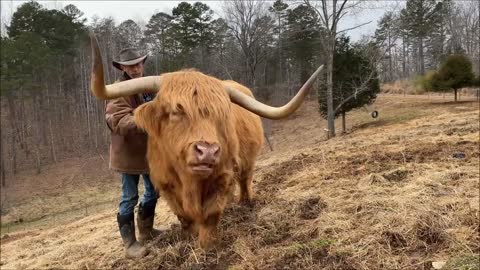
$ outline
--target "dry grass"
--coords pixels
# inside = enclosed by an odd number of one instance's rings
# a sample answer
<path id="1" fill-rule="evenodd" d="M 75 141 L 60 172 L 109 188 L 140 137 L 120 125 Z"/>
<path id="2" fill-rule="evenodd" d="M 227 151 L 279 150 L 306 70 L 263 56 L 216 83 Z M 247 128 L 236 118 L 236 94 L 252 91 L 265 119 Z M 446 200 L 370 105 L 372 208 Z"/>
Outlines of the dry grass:
<path id="1" fill-rule="evenodd" d="M 390 83 L 385 83 L 381 85 L 381 91 L 382 93 L 393 94 L 417 94 L 418 91 L 414 84 L 414 82 L 410 80 L 400 80 Z"/>
<path id="2" fill-rule="evenodd" d="M 176 220 L 162 201 L 157 209 L 156 224 L 165 228 L 165 234 L 149 243 L 151 254 L 140 260 L 125 260 L 115 221 L 115 208 L 85 217 L 60 227 L 19 232 L 2 238 L 1 268 L 54 268 L 177 269 L 430 269 L 432 261 L 447 261 L 445 269 L 478 269 L 480 249 L 479 202 L 479 116 L 478 103 L 466 102 L 455 104 L 425 97 L 381 96 L 374 106 L 380 113 L 379 120 L 372 120 L 362 109 L 348 115 L 349 133 L 327 141 L 323 141 L 325 122 L 318 119 L 315 103 L 310 102 L 288 120 L 271 123 L 273 153 L 266 148 L 259 159 L 255 175 L 256 202 L 251 208 L 234 204 L 227 208 L 220 229 L 221 240 L 215 248 L 206 251 L 197 249 L 194 240 L 182 233 Z"/>
<path id="3" fill-rule="evenodd" d="M 399 80 L 389 83 L 385 83 L 381 85 L 381 93 L 387 94 L 408 95 L 427 95 L 435 97 L 443 96 L 441 97 L 449 100 L 453 100 L 453 90 L 445 93 L 439 92 L 427 92 L 418 85 L 417 86 L 414 80 Z M 460 100 L 462 96 L 466 96 L 466 99 L 470 99 L 477 96 L 480 90 L 478 87 L 466 87 L 458 90 Z"/>

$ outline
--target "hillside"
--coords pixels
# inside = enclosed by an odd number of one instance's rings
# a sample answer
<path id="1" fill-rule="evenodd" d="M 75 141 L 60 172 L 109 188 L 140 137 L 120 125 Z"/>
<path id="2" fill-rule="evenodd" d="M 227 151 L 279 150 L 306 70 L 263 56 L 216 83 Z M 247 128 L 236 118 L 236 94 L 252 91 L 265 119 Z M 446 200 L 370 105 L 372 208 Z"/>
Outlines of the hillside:
<path id="1" fill-rule="evenodd" d="M 347 116 L 349 133 L 327 141 L 324 137 L 325 120 L 319 120 L 316 102 L 308 102 L 294 115 L 287 120 L 268 122 L 273 151 L 265 147 L 257 162 L 254 190 L 257 199 L 253 209 L 233 204 L 228 208 L 221 223 L 221 242 L 215 249 L 204 251 L 197 249 L 193 240 L 181 233 L 178 222 L 162 200 L 157 208 L 155 224 L 165 230 L 165 234 L 148 244 L 152 252 L 145 258 L 137 261 L 125 260 L 115 217 L 119 183 L 116 175 L 108 171 L 103 155 L 87 160 L 76 160 L 50 168 L 35 179 L 28 171 L 19 177 L 20 181 L 2 193 L 2 225 L 11 222 L 10 233 L 2 226 L 1 251 L 1 269 L 17 268 L 148 269 L 431 269 L 432 262 L 446 262 L 444 269 L 478 269 L 480 249 L 479 198 L 479 104 L 473 101 L 451 102 L 440 97 L 381 95 L 374 105 L 381 115 L 374 120 L 363 110 L 354 111 Z M 45 219 L 50 215 L 56 219 Z"/>

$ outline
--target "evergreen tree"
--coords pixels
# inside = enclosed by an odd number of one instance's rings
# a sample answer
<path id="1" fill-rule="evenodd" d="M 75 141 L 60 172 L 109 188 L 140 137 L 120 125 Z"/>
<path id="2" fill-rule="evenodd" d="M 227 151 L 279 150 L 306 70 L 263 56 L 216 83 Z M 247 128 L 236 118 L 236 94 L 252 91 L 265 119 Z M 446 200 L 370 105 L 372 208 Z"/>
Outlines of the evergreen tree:
<path id="1" fill-rule="evenodd" d="M 380 92 L 380 86 L 378 76 L 375 70 L 374 64 L 368 54 L 371 49 L 368 45 L 364 46 L 359 45 L 353 46 L 350 43 L 349 38 L 343 35 L 337 38 L 335 56 L 334 54 L 333 85 L 334 92 L 333 100 L 335 117 L 342 115 L 344 133 L 345 131 L 345 116 L 347 112 L 353 109 L 358 108 L 371 103 L 376 99 L 376 95 Z M 320 113 L 325 120 L 328 116 L 326 97 L 326 80 L 321 84 L 319 90 L 319 97 Z"/>
<path id="2" fill-rule="evenodd" d="M 50 84 L 54 82 L 64 84 L 64 89 L 70 89 L 67 85 L 69 81 L 67 78 L 72 78 L 72 74 L 68 72 L 66 67 L 70 66 L 73 62 L 81 41 L 85 36 L 85 27 L 79 17 L 80 13 L 74 5 L 68 6 L 68 10 L 48 10 L 44 8 L 36 2 L 29 2 L 20 6 L 13 15 L 11 24 L 8 28 L 9 38 L 16 42 L 15 50 L 19 51 L 19 57 L 17 65 L 20 65 L 23 74 L 33 74 L 32 79 L 45 80 Z M 33 64 L 35 58 L 42 57 L 42 61 Z M 33 71 L 38 67 L 43 67 L 41 73 Z M 41 54 L 35 56 L 36 49 L 42 50 Z M 40 73 L 44 78 L 38 78 Z M 24 41 L 28 46 L 22 45 Z M 53 78 L 48 79 L 50 74 Z"/>
<path id="3" fill-rule="evenodd" d="M 85 14 L 74 5 L 72 4 L 68 4 L 70 5 L 65 6 L 62 11 L 64 14 L 71 18 L 73 22 L 83 25 L 86 21 L 87 20 L 86 18 L 82 18 L 84 15 Z"/>
<path id="4" fill-rule="evenodd" d="M 133 48 L 143 49 L 141 42 L 143 38 L 143 34 L 139 26 L 133 20 L 129 19 L 120 23 L 116 29 L 116 36 L 117 42 L 121 48 L 130 48 L 135 47 Z"/>
<path id="5" fill-rule="evenodd" d="M 473 85 L 475 78 L 474 74 L 472 70 L 472 63 L 466 56 L 462 55 L 449 55 L 441 66 L 437 73 L 432 76 L 430 84 L 432 86 L 432 90 L 437 91 L 445 91 L 454 90 L 455 101 L 457 101 L 457 90 L 463 87 Z"/>
<path id="6" fill-rule="evenodd" d="M 172 10 L 174 35 L 179 42 L 183 51 L 186 52 L 190 52 L 200 44 L 208 46 L 208 44 L 213 38 L 213 32 L 211 28 L 212 17 L 213 11 L 205 4 L 197 2 L 192 5 L 186 2 L 182 2 Z"/>
<path id="7" fill-rule="evenodd" d="M 214 39 L 212 11 L 206 4 L 199 2 L 192 4 L 186 2 L 182 2 L 176 7 L 172 9 L 172 17 L 173 19 L 171 23 L 172 26 L 167 33 L 172 37 L 175 49 L 176 57 L 175 62 L 178 68 L 186 66 L 190 66 L 199 67 L 203 69 L 209 65 L 206 62 Z"/>
<path id="8" fill-rule="evenodd" d="M 287 15 L 288 30 L 286 31 L 287 49 L 288 55 L 298 67 L 299 73 L 299 81 L 305 82 L 313 71 L 313 66 L 315 59 L 315 55 L 319 54 L 318 48 L 320 36 L 319 26 L 317 25 L 318 19 L 316 12 L 310 7 L 306 5 L 300 5 L 292 10 L 288 10 Z"/>
<path id="9" fill-rule="evenodd" d="M 272 6 L 268 10 L 275 15 L 275 20 L 276 26 L 275 24 L 276 42 L 277 44 L 276 49 L 274 65 L 276 70 L 274 80 L 280 82 L 284 80 L 286 71 L 285 67 L 286 67 L 284 52 L 285 51 L 284 46 L 285 46 L 283 41 L 284 37 L 284 33 L 286 29 L 286 22 L 287 18 L 288 4 L 281 0 L 276 0 Z"/>
<path id="10" fill-rule="evenodd" d="M 377 45 L 384 49 L 387 53 L 385 59 L 388 61 L 382 61 L 383 73 L 385 78 L 384 81 L 389 82 L 393 81 L 395 79 L 394 72 L 393 60 L 394 54 L 393 56 L 392 50 L 394 47 L 398 32 L 397 28 L 397 24 L 398 20 L 393 12 L 386 12 L 379 21 L 378 26 L 375 32 L 375 38 Z"/>
<path id="11" fill-rule="evenodd" d="M 154 73 L 159 74 L 166 71 L 173 71 L 171 63 L 173 56 L 173 42 L 172 38 L 168 33 L 172 26 L 171 22 L 173 17 L 163 12 L 160 12 L 153 15 L 146 26 L 146 29 L 144 34 L 147 41 L 148 46 L 149 50 L 153 53 Z"/>
<path id="12" fill-rule="evenodd" d="M 414 47 L 417 57 L 417 72 L 422 75 L 425 73 L 425 43 L 434 30 L 439 27 L 439 22 L 441 22 L 441 18 L 442 5 L 434 0 L 408 0 L 405 7 L 401 12 L 402 25 L 408 37 L 415 40 Z"/>
<path id="13" fill-rule="evenodd" d="M 73 131 L 78 127 L 73 126 L 72 112 L 77 104 L 78 87 L 81 82 L 78 77 L 82 74 L 75 69 L 78 59 L 78 54 L 86 33 L 82 13 L 75 6 L 71 5 L 62 10 L 47 10 L 36 2 L 31 1 L 21 5 L 13 15 L 11 23 L 7 28 L 9 36 L 2 38 L 1 47 L 1 95 L 7 97 L 8 113 L 16 116 L 9 119 L 11 126 L 10 134 L 14 139 L 11 143 L 12 147 L 11 154 L 16 157 L 16 149 L 22 149 L 27 159 L 33 151 L 38 173 L 43 163 L 50 161 L 57 162 L 57 152 L 67 149 L 72 145 L 66 143 L 66 136 L 57 136 L 55 131 L 61 126 L 62 130 Z M 17 162 L 13 161 L 13 172 Z"/>

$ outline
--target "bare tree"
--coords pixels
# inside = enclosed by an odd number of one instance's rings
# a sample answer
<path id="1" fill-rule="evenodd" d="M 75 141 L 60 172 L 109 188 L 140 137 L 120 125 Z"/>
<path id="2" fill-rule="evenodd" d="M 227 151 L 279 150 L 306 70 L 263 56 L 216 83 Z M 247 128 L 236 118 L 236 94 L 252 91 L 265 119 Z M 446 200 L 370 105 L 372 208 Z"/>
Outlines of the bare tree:
<path id="1" fill-rule="evenodd" d="M 230 30 L 239 44 L 244 55 L 245 74 L 246 84 L 255 89 L 257 83 L 255 74 L 259 64 L 266 56 L 266 46 L 269 42 L 269 38 L 272 36 L 273 24 L 272 20 L 267 14 L 267 10 L 263 1 L 253 0 L 233 0 L 231 1 L 226 1 L 224 5 L 224 9 L 227 23 Z"/>
<path id="2" fill-rule="evenodd" d="M 342 30 L 337 29 L 339 22 L 346 14 L 350 12 L 360 4 L 360 1 L 338 0 L 324 0 L 318 1 L 304 0 L 305 4 L 314 9 L 317 13 L 321 24 L 326 30 L 326 36 L 321 43 L 325 51 L 326 72 L 327 78 L 327 100 L 328 114 L 327 118 L 328 124 L 328 137 L 330 138 L 335 136 L 335 128 L 334 121 L 335 117 L 333 105 L 333 57 L 335 50 L 335 43 L 337 34 L 354 29 L 363 25 L 359 25 L 354 27 Z"/>
<path id="3" fill-rule="evenodd" d="M 477 67 L 476 69 L 479 75 L 480 73 L 480 2 L 461 2 L 457 3 L 449 19 L 449 26 L 452 33 L 452 42 L 457 42 L 459 47 L 463 49 L 467 55 Z"/>

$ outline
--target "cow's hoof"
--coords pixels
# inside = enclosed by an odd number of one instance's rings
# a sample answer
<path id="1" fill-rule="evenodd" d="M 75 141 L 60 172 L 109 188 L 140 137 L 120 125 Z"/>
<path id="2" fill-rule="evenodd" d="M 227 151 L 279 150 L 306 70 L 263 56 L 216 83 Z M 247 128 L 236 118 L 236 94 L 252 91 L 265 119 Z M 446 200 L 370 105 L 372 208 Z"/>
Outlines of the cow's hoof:
<path id="1" fill-rule="evenodd" d="M 254 208 L 256 204 L 255 201 L 256 200 L 250 199 L 240 199 L 239 204 L 246 207 L 250 208 Z"/>
<path id="2" fill-rule="evenodd" d="M 182 229 L 187 231 L 190 230 L 190 229 L 192 225 L 192 221 L 181 216 L 176 215 L 178 216 L 177 217 L 181 224 Z"/>
<path id="3" fill-rule="evenodd" d="M 207 251 L 214 248 L 217 244 L 218 240 L 215 238 L 210 237 L 207 239 L 198 239 L 198 246 L 202 249 Z"/>

